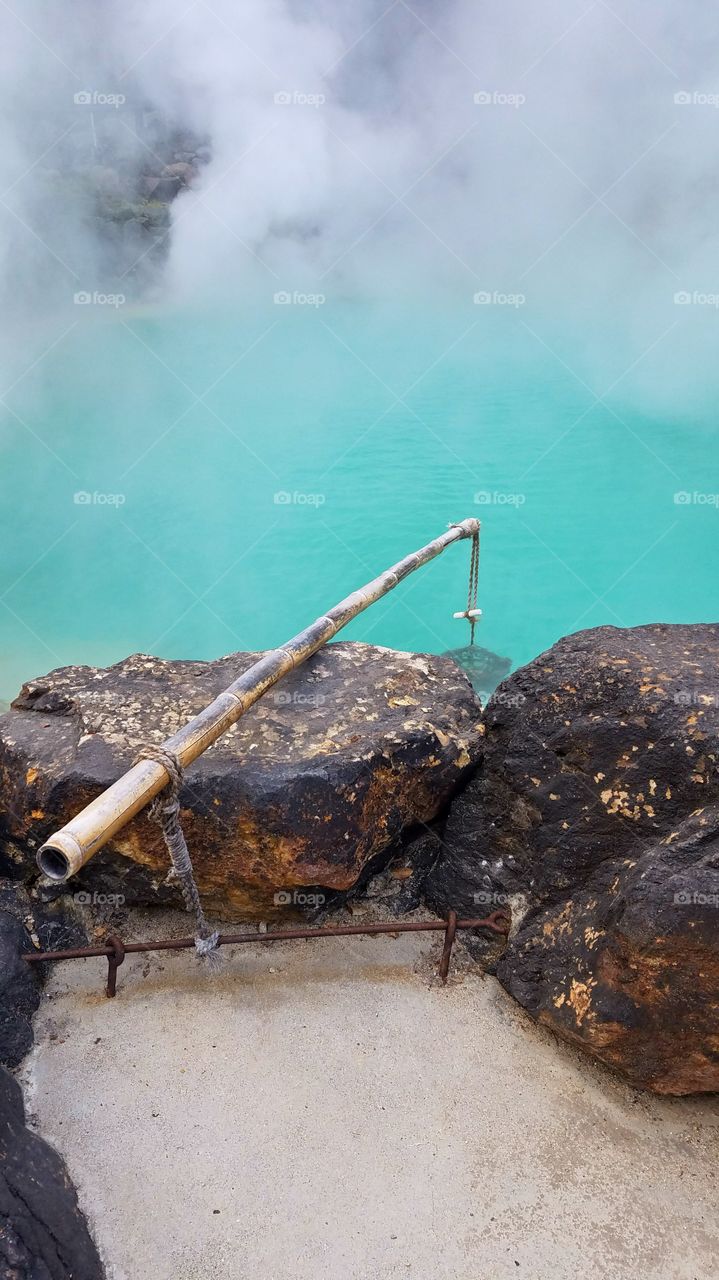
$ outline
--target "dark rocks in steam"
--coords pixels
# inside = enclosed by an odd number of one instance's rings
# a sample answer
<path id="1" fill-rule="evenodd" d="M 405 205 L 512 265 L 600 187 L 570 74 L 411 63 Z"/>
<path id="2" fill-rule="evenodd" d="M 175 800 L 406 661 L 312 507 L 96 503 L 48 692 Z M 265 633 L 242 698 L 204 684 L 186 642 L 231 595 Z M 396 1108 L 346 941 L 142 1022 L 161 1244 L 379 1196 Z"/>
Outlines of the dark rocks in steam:
<path id="1" fill-rule="evenodd" d="M 44 173 L 49 204 L 74 209 L 79 220 L 91 231 L 98 259 L 94 264 L 97 280 L 105 292 L 139 292 L 153 282 L 167 257 L 171 203 L 184 191 L 193 186 L 212 154 L 208 141 L 180 127 L 152 108 L 121 105 L 117 108 L 83 108 L 85 128 L 75 127 L 53 153 L 57 167 Z M 72 247 L 68 244 L 65 251 L 72 257 Z M 84 281 L 88 264 L 82 263 Z"/>

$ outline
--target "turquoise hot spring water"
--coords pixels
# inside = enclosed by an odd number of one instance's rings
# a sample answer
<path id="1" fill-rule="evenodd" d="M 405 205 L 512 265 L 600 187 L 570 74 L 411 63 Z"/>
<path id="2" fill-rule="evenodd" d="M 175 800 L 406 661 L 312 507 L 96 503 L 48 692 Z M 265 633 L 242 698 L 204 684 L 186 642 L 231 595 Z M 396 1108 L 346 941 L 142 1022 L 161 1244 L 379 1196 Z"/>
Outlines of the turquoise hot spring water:
<path id="1" fill-rule="evenodd" d="M 565 634 L 591 626 L 710 620 L 719 614 L 716 541 L 719 477 L 712 453 L 712 407 L 693 400 L 686 418 L 639 411 L 615 395 L 600 400 L 566 354 L 557 359 L 517 311 L 468 305 L 441 316 L 335 302 L 278 305 L 198 310 L 164 305 L 68 308 L 67 331 L 54 321 L 41 362 L 21 361 L 2 414 L 2 581 L 0 585 L 0 699 L 11 700 L 24 680 L 68 663 L 108 664 L 138 650 L 168 657 L 206 658 L 239 649 L 256 650 L 279 644 L 356 587 L 460 518 L 475 514 L 483 520 L 478 643 L 522 665 Z M 451 617 L 465 602 L 470 547 L 463 543 L 415 575 L 353 623 L 341 637 L 436 654 L 467 643 L 467 625 Z"/>

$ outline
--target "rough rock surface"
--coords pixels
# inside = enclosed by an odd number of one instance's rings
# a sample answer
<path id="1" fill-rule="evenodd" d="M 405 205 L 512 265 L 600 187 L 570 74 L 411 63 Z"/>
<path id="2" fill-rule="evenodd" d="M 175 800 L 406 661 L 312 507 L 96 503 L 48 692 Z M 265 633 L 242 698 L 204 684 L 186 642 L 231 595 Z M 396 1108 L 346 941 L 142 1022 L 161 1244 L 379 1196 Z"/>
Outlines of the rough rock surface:
<path id="1" fill-rule="evenodd" d="M 13 1077 L 0 1066 L 0 1280 L 102 1280 L 104 1272 L 62 1160 L 50 1146 L 26 1128 L 21 1091 Z"/>
<path id="2" fill-rule="evenodd" d="M 12 1067 L 17 1066 L 33 1044 L 32 1019 L 41 999 L 44 966 L 30 965 L 22 959 L 22 954 L 35 948 L 39 950 L 58 949 L 87 944 L 87 935 L 72 911 L 62 900 L 47 905 L 32 898 L 18 883 L 0 880 L 0 1062 Z"/>
<path id="3" fill-rule="evenodd" d="M 433 820 L 479 760 L 481 707 L 466 678 L 450 660 L 353 643 L 332 644 L 272 690 L 188 770 L 181 798 L 183 823 L 206 908 L 225 918 L 272 918 L 304 905 L 296 899 L 310 889 L 350 891 L 370 861 L 391 848 L 405 829 Z M 0 723 L 0 855 L 14 875 L 33 875 L 36 846 L 128 768 L 142 744 L 164 741 L 261 655 L 240 652 L 213 662 L 171 662 L 138 654 L 108 669 L 69 667 L 27 684 Z M 178 902 L 177 889 L 166 881 L 168 859 L 157 828 L 142 814 L 89 863 L 75 882 L 77 889 L 122 894 L 128 903 Z"/>
<path id="4" fill-rule="evenodd" d="M 30 936 L 21 922 L 8 912 L 0 911 L 0 1061 L 10 1066 L 17 1066 L 33 1044 L 32 1017 L 39 1005 L 41 994 L 41 980 L 35 965 L 30 965 L 21 958 L 23 952 L 31 951 L 32 945 Z"/>
<path id="5" fill-rule="evenodd" d="M 680 1094 L 719 1088 L 719 625 L 655 625 L 631 629 L 601 628 L 569 636 L 502 684 L 486 709 L 484 758 L 479 770 L 450 808 L 442 854 L 428 880 L 427 897 L 436 909 L 512 906 L 512 938 L 496 969 L 501 982 L 534 1016 L 640 1084 L 659 1092 Z"/>
<path id="6" fill-rule="evenodd" d="M 371 862 L 348 897 L 346 905 L 354 914 L 377 906 L 390 915 L 398 917 L 416 910 L 423 903 L 423 889 L 428 875 L 439 854 L 441 847 L 441 821 L 430 826 L 422 826 L 418 834 L 410 835 L 399 844 L 388 862 L 385 854 L 376 859 L 381 864 L 376 873 Z"/>
<path id="7" fill-rule="evenodd" d="M 26 928 L 7 911 L 0 911 L 0 1061 L 16 1067 L 32 1046 L 32 1017 L 40 1003 L 42 987 L 41 977 L 36 971 L 38 965 L 29 965 L 22 958 L 23 951 L 32 951 L 32 942 Z"/>

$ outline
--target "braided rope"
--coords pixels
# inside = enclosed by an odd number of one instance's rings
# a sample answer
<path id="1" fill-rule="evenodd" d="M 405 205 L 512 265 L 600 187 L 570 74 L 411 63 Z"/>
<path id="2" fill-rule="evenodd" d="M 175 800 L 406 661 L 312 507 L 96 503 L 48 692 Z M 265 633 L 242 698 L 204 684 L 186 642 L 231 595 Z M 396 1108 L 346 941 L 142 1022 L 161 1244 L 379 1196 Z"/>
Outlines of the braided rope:
<path id="1" fill-rule="evenodd" d="M 470 645 L 474 645 L 475 639 L 476 618 L 471 616 L 471 612 L 477 609 L 479 564 L 480 554 L 480 540 L 479 527 L 472 533 L 471 542 L 471 551 L 466 614 L 454 616 L 466 616 L 470 624 L 471 631 L 470 636 Z M 463 528 L 462 524 L 458 522 L 452 522 L 449 528 Z"/>
<path id="2" fill-rule="evenodd" d="M 194 915 L 196 926 L 195 947 L 198 954 L 206 959 L 211 969 L 218 967 L 220 958 L 217 949 L 219 933 L 211 930 L 204 914 L 193 871 L 190 855 L 180 821 L 180 809 L 179 794 L 183 778 L 183 769 L 176 755 L 162 747 L 148 744 L 137 754 L 134 764 L 148 759 L 161 765 L 168 774 L 169 782 L 153 801 L 148 810 L 148 817 L 160 826 L 171 861 L 174 874 L 179 881 L 186 909 Z"/>
<path id="3" fill-rule="evenodd" d="M 480 553 L 479 538 L 479 533 L 477 529 L 472 536 L 467 609 L 468 614 L 477 608 L 478 592 L 479 558 Z M 475 630 L 476 620 L 473 616 L 469 618 L 471 630 L 470 645 L 475 645 Z"/>

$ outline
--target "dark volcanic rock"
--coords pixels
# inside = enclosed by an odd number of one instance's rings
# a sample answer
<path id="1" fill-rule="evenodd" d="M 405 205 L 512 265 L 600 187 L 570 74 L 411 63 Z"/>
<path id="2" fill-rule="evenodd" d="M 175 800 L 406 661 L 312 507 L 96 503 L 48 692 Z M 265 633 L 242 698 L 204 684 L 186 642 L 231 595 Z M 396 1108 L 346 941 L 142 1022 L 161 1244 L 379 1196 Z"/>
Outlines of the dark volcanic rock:
<path id="1" fill-rule="evenodd" d="M 448 814 L 442 855 L 428 881 L 427 898 L 438 911 L 454 905 L 461 911 L 510 904 L 514 919 L 513 936 L 497 968 L 499 979 L 533 1015 L 642 1085 L 667 1094 L 719 1090 L 719 626 L 655 625 L 626 630 L 602 628 L 568 637 L 503 683 L 486 710 L 484 762 Z"/>
<path id="2" fill-rule="evenodd" d="M 87 936 L 76 911 L 62 899 L 49 904 L 37 901 L 20 884 L 0 880 L 0 1062 L 12 1067 L 17 1066 L 33 1044 L 32 1018 L 40 1003 L 45 966 L 31 965 L 22 959 L 22 954 L 34 950 L 57 950 L 87 944 Z"/>
<path id="3" fill-rule="evenodd" d="M 41 995 L 41 982 L 36 965 L 30 965 L 21 958 L 22 953 L 32 950 L 32 942 L 29 933 L 15 917 L 7 912 L 0 910 L 0 1061 L 10 1066 L 17 1066 L 33 1044 L 32 1018 L 39 1004 Z"/>
<path id="4" fill-rule="evenodd" d="M 25 1127 L 22 1097 L 19 1086 L 9 1073 L 0 1067 L 0 1280 L 102 1280 L 104 1272 L 62 1160 L 50 1146 Z"/>
<path id="5" fill-rule="evenodd" d="M 338 891 L 351 890 L 370 861 L 392 848 L 404 830 L 435 818 L 479 759 L 481 708 L 465 676 L 447 659 L 347 643 L 330 645 L 266 695 L 188 771 L 182 794 L 182 817 L 200 889 L 208 909 L 224 916 L 264 918 L 285 914 L 306 887 Z M 161 743 L 260 656 L 240 653 L 212 662 L 169 662 L 139 654 L 107 669 L 65 668 L 26 685 L 0 726 L 0 849 L 17 874 L 34 875 L 34 852 L 40 842 L 128 768 L 143 743 Z M 86 866 L 76 887 L 124 895 L 128 902 L 177 902 L 177 888 L 166 882 L 168 859 L 156 826 L 141 815 Z"/>
<path id="6" fill-rule="evenodd" d="M 382 858 L 382 865 L 375 875 L 372 866 L 368 867 L 350 896 L 350 903 L 356 899 L 382 906 L 391 914 L 398 917 L 415 910 L 421 905 L 425 881 L 440 852 L 441 838 L 439 831 L 428 826 L 401 843 L 389 862 Z"/>
<path id="7" fill-rule="evenodd" d="M 526 919 L 499 962 L 497 973 L 504 986 L 538 1019 L 629 1077 L 633 1082 L 662 1093 L 677 1094 L 719 1090 L 719 809 L 715 805 L 685 820 L 674 843 L 659 842 L 640 857 L 605 863 L 589 881 L 569 898 Z"/>

